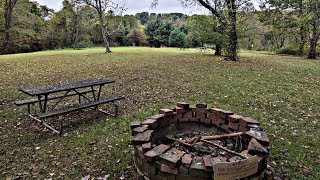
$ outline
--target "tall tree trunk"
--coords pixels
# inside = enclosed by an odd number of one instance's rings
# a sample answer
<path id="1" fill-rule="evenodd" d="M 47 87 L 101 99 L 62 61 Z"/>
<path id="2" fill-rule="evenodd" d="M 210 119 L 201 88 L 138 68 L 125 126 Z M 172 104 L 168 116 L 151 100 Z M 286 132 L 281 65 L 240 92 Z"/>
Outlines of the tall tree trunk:
<path id="1" fill-rule="evenodd" d="M 230 23 L 229 38 L 229 42 L 227 50 L 227 59 L 233 61 L 237 61 L 239 60 L 237 56 L 237 46 L 238 40 L 236 23 L 237 21 L 237 10 L 235 2 L 235 0 L 229 0 L 227 1 L 228 5 Z"/>
<path id="2" fill-rule="evenodd" d="M 79 30 L 79 16 L 77 12 L 74 12 L 73 17 L 73 26 L 72 39 L 72 43 L 74 47 L 78 42 Z"/>
<path id="3" fill-rule="evenodd" d="M 5 13 L 4 12 L 5 24 L 5 50 L 8 46 L 9 48 L 9 45 L 11 41 L 11 23 L 12 19 L 13 5 L 11 1 L 12 0 L 6 0 L 5 3 L 4 9 Z"/>
<path id="4" fill-rule="evenodd" d="M 222 48 L 220 44 L 216 44 L 215 55 L 216 56 L 221 56 L 222 54 Z"/>
<path id="5" fill-rule="evenodd" d="M 110 47 L 105 31 L 104 22 L 102 14 L 102 12 L 99 12 L 100 27 L 103 38 L 104 44 L 105 44 L 106 52 L 107 53 L 111 53 Z"/>
<path id="6" fill-rule="evenodd" d="M 300 37 L 299 50 L 299 54 L 301 57 L 304 53 L 305 39 L 306 39 L 305 36 L 305 30 L 304 26 L 301 26 L 300 29 Z"/>
<path id="7" fill-rule="evenodd" d="M 319 14 L 320 14 L 319 10 L 320 10 L 318 1 L 317 0 L 315 1 L 314 12 L 313 29 L 312 38 L 311 36 L 310 43 L 310 51 L 308 57 L 310 59 L 316 59 L 317 53 L 316 49 L 317 47 L 317 42 L 319 38 L 320 33 L 319 30 L 319 24 L 320 26 L 319 18 Z"/>
<path id="8" fill-rule="evenodd" d="M 304 23 L 301 23 L 300 21 L 300 35 L 299 50 L 299 54 L 301 57 L 304 53 L 304 48 L 306 41 L 306 36 L 305 29 L 306 31 Z M 303 1 L 305 0 L 299 0 L 299 19 L 303 18 L 304 13 L 303 15 L 304 2 Z"/>

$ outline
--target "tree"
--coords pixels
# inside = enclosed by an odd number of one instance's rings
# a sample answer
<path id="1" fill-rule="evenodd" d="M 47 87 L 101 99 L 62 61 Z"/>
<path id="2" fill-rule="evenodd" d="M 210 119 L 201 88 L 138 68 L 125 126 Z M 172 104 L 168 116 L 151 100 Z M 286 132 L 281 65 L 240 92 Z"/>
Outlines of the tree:
<path id="1" fill-rule="evenodd" d="M 107 37 L 105 29 L 104 18 L 104 14 L 107 9 L 112 10 L 112 9 L 116 9 L 118 8 L 118 4 L 115 3 L 110 0 L 83 0 L 86 4 L 92 7 L 97 11 L 99 19 L 100 24 L 100 28 L 103 39 L 105 45 L 106 51 L 106 53 L 111 53 L 110 46 Z"/>
<path id="2" fill-rule="evenodd" d="M 147 12 L 140 12 L 142 13 L 138 13 L 134 16 L 138 19 L 139 19 L 141 24 L 143 25 L 147 23 L 149 19 L 149 13 Z"/>
<path id="3" fill-rule="evenodd" d="M 177 29 L 175 29 L 171 32 L 169 40 L 169 45 L 172 47 L 178 47 L 183 48 L 181 47 L 186 47 L 186 34 Z"/>
<path id="4" fill-rule="evenodd" d="M 151 21 L 148 23 L 147 24 L 144 31 L 148 38 L 148 41 L 150 45 L 158 48 L 162 46 L 168 46 L 169 44 L 169 39 L 171 32 L 172 28 L 172 24 L 168 21 L 164 20 L 161 20 L 160 18 L 156 18 L 158 19 Z"/>
<path id="5" fill-rule="evenodd" d="M 141 46 L 147 44 L 147 38 L 144 32 L 138 29 L 133 29 L 128 35 L 129 40 L 133 43 L 134 43 L 134 46 Z"/>
<path id="6" fill-rule="evenodd" d="M 299 51 L 299 55 L 303 55 L 304 47 L 307 41 L 307 36 L 309 28 L 308 13 L 306 1 L 302 0 L 280 1 L 269 0 L 265 0 L 260 6 L 263 11 L 260 15 L 260 19 L 266 25 L 272 26 L 271 27 L 269 32 L 274 43 L 277 49 L 282 48 L 286 42 L 292 46 L 298 47 Z"/>
<path id="7" fill-rule="evenodd" d="M 241 9 L 243 7 L 249 6 L 253 6 L 251 2 L 251 0 L 180 0 L 182 1 L 184 5 L 188 6 L 189 5 L 199 5 L 209 10 L 213 17 L 217 19 L 221 24 L 221 28 L 228 31 L 228 39 L 226 59 L 229 60 L 234 61 L 238 61 L 239 59 L 237 55 L 238 40 L 237 29 L 237 11 Z M 153 4 L 155 7 L 158 3 L 158 0 L 154 0 Z"/>
<path id="8" fill-rule="evenodd" d="M 13 11 L 14 7 L 15 7 L 19 0 L 5 0 L 4 9 L 5 27 L 5 46 L 4 44 L 5 49 L 7 49 L 11 43 L 11 27 Z"/>
<path id="9" fill-rule="evenodd" d="M 203 43 L 212 45 L 216 45 L 216 48 L 215 55 L 220 56 L 221 56 L 222 52 L 222 48 L 226 48 L 226 44 L 223 40 L 225 36 L 225 35 L 224 31 L 222 31 L 220 23 L 215 19 L 212 18 L 212 16 L 200 15 L 193 15 L 187 19 L 187 23 L 190 28 L 195 35 L 201 39 L 199 40 Z"/>
<path id="10" fill-rule="evenodd" d="M 311 0 L 311 7 L 313 16 L 312 27 L 312 35 L 310 39 L 310 49 L 308 57 L 310 59 L 316 59 L 317 51 L 317 43 L 319 39 L 320 31 L 320 2 L 317 1 L 319 0 Z"/>

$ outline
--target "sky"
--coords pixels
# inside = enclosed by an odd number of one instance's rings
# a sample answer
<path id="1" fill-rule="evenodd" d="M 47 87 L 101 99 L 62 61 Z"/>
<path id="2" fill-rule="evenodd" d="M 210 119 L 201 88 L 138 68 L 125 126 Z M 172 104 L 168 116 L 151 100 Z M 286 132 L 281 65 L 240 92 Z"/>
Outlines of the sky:
<path id="1" fill-rule="evenodd" d="M 121 2 L 119 3 L 124 4 L 127 9 L 123 14 L 135 14 L 139 12 L 148 11 L 146 12 L 164 13 L 168 13 L 177 12 L 187 14 L 203 14 L 208 12 L 203 8 L 197 7 L 191 7 L 185 8 L 180 4 L 179 0 L 159 0 L 159 5 L 155 8 L 151 8 L 151 4 L 153 0 L 114 0 L 117 2 Z M 62 0 L 32 0 L 37 2 L 42 5 L 46 5 L 50 8 L 55 9 L 53 10 L 58 11 L 61 9 L 62 5 Z"/>
<path id="2" fill-rule="evenodd" d="M 155 8 L 151 8 L 151 4 L 153 0 L 115 0 L 121 4 L 123 3 L 127 10 L 122 14 L 136 14 L 136 13 L 145 11 L 150 12 L 163 13 L 167 13 L 178 12 L 188 14 L 202 14 L 207 12 L 207 11 L 201 8 L 197 7 L 192 7 L 184 8 L 180 3 L 178 0 L 159 0 L 159 5 Z M 54 9 L 56 11 L 60 10 L 62 6 L 62 0 L 32 0 L 37 2 L 42 5 L 46 5 L 50 8 Z"/>

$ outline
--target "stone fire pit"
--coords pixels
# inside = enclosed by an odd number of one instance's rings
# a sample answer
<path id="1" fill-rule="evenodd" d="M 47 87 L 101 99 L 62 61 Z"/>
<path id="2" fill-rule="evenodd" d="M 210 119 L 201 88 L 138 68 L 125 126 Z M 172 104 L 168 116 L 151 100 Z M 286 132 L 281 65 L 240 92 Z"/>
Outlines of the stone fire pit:
<path id="1" fill-rule="evenodd" d="M 161 109 L 159 114 L 153 116 L 142 122 L 134 122 L 131 124 L 132 134 L 132 144 L 134 147 L 134 162 L 140 176 L 146 179 L 158 180 L 167 179 L 171 180 L 212 179 L 262 179 L 267 166 L 267 161 L 269 140 L 266 132 L 261 129 L 257 121 L 249 117 L 245 117 L 237 115 L 232 112 L 214 108 L 208 108 L 206 104 L 201 103 L 193 107 L 186 103 L 178 103 L 176 108 L 172 109 Z"/>

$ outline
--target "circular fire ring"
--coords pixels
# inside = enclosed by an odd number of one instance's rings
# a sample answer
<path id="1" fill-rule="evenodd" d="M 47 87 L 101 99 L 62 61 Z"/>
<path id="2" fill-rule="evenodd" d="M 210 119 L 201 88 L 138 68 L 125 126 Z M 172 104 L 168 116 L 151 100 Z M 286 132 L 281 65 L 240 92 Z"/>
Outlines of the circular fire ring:
<path id="1" fill-rule="evenodd" d="M 132 137 L 132 144 L 134 147 L 134 162 L 139 174 L 146 179 L 177 179 L 175 180 L 202 179 L 262 179 L 267 168 L 267 163 L 269 140 L 267 133 L 259 126 L 259 122 L 249 117 L 234 114 L 233 112 L 215 108 L 208 108 L 206 104 L 200 103 L 194 107 L 186 103 L 178 103 L 176 108 L 172 109 L 161 109 L 159 114 L 153 116 L 142 122 L 135 122 L 131 123 Z"/>

